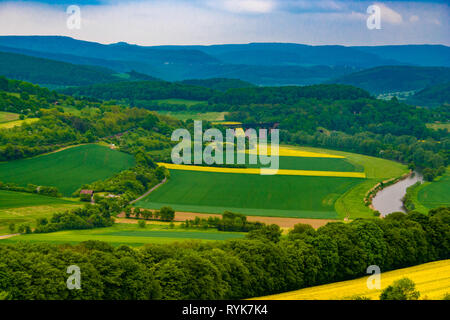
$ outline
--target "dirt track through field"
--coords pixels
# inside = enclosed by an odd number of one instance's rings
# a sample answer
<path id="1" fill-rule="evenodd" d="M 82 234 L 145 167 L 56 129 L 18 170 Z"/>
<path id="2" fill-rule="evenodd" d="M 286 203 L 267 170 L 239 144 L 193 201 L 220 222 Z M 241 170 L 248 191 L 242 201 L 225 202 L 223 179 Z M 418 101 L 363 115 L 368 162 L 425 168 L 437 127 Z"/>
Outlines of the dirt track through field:
<path id="1" fill-rule="evenodd" d="M 0 241 L 1 239 L 5 239 L 15 236 L 20 235 L 20 233 L 16 233 L 14 234 L 1 235 L 0 237 Z"/>
<path id="2" fill-rule="evenodd" d="M 134 200 L 129 203 L 132 204 L 144 198 L 156 189 L 167 181 L 167 180 L 166 176 L 162 181 L 153 187 L 145 193 Z"/>
<path id="3" fill-rule="evenodd" d="M 247 221 L 257 222 L 261 222 L 267 224 L 276 224 L 280 226 L 280 228 L 293 228 L 295 224 L 301 223 L 310 225 L 316 229 L 323 226 L 329 222 L 335 222 L 339 220 L 319 219 L 314 219 L 292 218 L 275 217 L 255 216 L 247 216 Z M 196 217 L 202 218 L 215 217 L 221 217 L 221 215 L 219 214 L 191 213 L 193 212 L 176 212 L 174 221 L 184 221 L 188 219 L 192 220 Z M 118 219 L 118 223 L 137 223 L 140 219 Z M 125 218 L 124 212 L 118 215 L 119 218 Z"/>

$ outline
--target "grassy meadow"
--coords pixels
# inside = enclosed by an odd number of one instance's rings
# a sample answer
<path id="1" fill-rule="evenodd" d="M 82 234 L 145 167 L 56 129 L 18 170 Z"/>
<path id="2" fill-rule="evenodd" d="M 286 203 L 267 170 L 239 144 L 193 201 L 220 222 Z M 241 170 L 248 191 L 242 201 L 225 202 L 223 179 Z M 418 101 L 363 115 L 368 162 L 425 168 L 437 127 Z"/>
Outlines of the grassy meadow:
<path id="1" fill-rule="evenodd" d="M 167 99 L 161 99 L 153 100 L 153 102 L 160 104 L 168 104 L 183 105 L 190 106 L 202 103 L 207 103 L 207 101 L 195 100 L 180 99 L 174 98 L 171 98 Z"/>
<path id="2" fill-rule="evenodd" d="M 2 122 L 0 122 L 0 129 L 8 129 L 13 128 L 13 127 L 22 125 L 24 123 L 31 123 L 35 122 L 39 120 L 39 118 L 26 118 L 28 119 L 21 120 L 17 120 Z"/>
<path id="3" fill-rule="evenodd" d="M 368 190 L 381 181 L 400 176 L 408 171 L 406 166 L 388 160 L 356 154 L 315 148 L 306 148 L 283 146 L 280 158 L 280 174 L 284 170 L 306 170 L 297 176 L 285 175 L 262 176 L 258 174 L 243 174 L 259 165 L 248 165 L 248 169 L 213 167 L 209 168 L 195 167 L 191 170 L 183 170 L 182 165 L 171 171 L 171 180 L 137 203 L 139 207 L 155 209 L 168 205 L 179 211 L 206 213 L 221 213 L 226 210 L 251 215 L 299 218 L 334 219 L 372 217 L 372 211 L 364 205 L 363 200 Z M 293 156 L 283 156 L 288 153 Z"/>
<path id="4" fill-rule="evenodd" d="M 382 273 L 381 274 L 381 289 L 375 289 L 371 290 L 367 288 L 367 277 L 363 277 L 358 279 L 322 285 L 284 293 L 256 298 L 254 300 L 348 300 L 355 296 L 364 296 L 374 300 L 378 299 L 383 289 L 390 285 L 395 281 L 407 276 L 416 283 L 416 288 L 421 294 L 420 299 L 442 299 L 446 293 L 450 293 L 450 260 L 443 260 Z"/>
<path id="5" fill-rule="evenodd" d="M 17 120 L 19 119 L 19 114 L 15 113 L 0 111 L 0 124 L 3 123 L 4 123 Z"/>
<path id="6" fill-rule="evenodd" d="M 60 192 L 65 196 L 69 196 L 83 184 L 90 183 L 101 179 L 105 179 L 113 175 L 134 165 L 134 156 L 110 149 L 106 147 L 94 144 L 89 144 L 68 148 L 61 151 L 43 155 L 32 158 L 0 163 L 0 181 L 7 182 L 12 182 L 24 186 L 31 184 L 57 187 Z"/>
<path id="7" fill-rule="evenodd" d="M 430 123 L 426 125 L 427 127 L 435 130 L 444 129 L 448 131 L 450 131 L 450 123 Z"/>
<path id="8" fill-rule="evenodd" d="M 224 119 L 225 114 L 227 114 L 227 112 L 206 112 L 184 111 L 162 111 L 160 110 L 156 112 L 163 115 L 165 115 L 170 116 L 179 120 L 185 121 L 189 119 L 195 120 L 212 121 L 219 121 Z"/>
<path id="9" fill-rule="evenodd" d="M 243 174 L 208 172 L 202 172 L 179 170 L 171 170 L 171 180 L 140 201 L 136 205 L 142 207 L 156 209 L 168 204 L 178 211 L 187 211 L 211 213 L 221 213 L 225 210 L 251 215 L 308 218 L 315 218 L 332 219 L 338 217 L 334 209 L 334 203 L 338 197 L 350 188 L 358 184 L 361 180 L 357 178 L 296 176 L 279 175 L 265 176 L 257 174 Z"/>
<path id="10" fill-rule="evenodd" d="M 417 201 L 422 205 L 429 209 L 430 209 L 442 206 L 450 206 L 450 171 L 448 168 L 445 175 L 441 177 L 437 181 L 431 182 L 426 182 L 418 188 L 417 193 Z"/>
<path id="11" fill-rule="evenodd" d="M 117 223 L 110 227 L 85 230 L 74 230 L 40 234 L 26 234 L 5 239 L 0 239 L 0 244 L 4 244 L 22 242 L 42 242 L 54 244 L 58 244 L 69 243 L 74 244 L 89 240 L 93 240 L 104 241 L 116 246 L 124 244 L 132 246 L 140 246 L 151 243 L 168 243 L 180 241 L 191 240 L 211 241 L 224 240 L 243 237 L 245 233 L 233 232 L 223 232 L 215 230 L 184 229 L 178 226 L 170 228 L 168 223 L 154 224 L 147 224 L 145 228 L 140 228 L 137 224 L 123 223 Z"/>

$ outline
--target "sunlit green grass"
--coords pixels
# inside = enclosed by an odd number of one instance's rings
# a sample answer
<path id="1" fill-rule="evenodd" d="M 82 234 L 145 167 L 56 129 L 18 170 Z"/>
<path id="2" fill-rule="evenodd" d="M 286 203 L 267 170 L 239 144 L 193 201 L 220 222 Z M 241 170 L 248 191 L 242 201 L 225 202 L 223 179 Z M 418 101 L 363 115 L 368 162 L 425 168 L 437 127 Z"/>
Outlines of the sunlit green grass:
<path id="1" fill-rule="evenodd" d="M 69 148 L 61 151 L 32 158 L 0 163 L 0 181 L 17 183 L 18 185 L 25 186 L 30 183 L 35 185 L 52 186 L 57 187 L 62 194 L 69 196 L 82 185 L 110 177 L 113 175 L 134 165 L 134 156 L 110 149 L 106 147 L 94 144 L 90 144 Z"/>
<path id="2" fill-rule="evenodd" d="M 178 226 L 171 229 L 168 223 L 167 223 L 162 225 L 147 224 L 145 228 L 141 228 L 136 224 L 116 224 L 111 227 L 86 230 L 75 230 L 41 234 L 34 234 L 22 235 L 0 240 L 0 244 L 14 243 L 22 241 L 31 242 L 42 242 L 55 244 L 70 243 L 74 244 L 85 241 L 92 240 L 104 241 L 116 246 L 123 244 L 134 246 L 139 246 L 150 243 L 166 243 L 189 240 L 213 241 L 220 240 L 224 240 L 243 237 L 245 233 L 231 232 L 224 232 L 213 229 L 204 230 L 184 229 Z"/>
<path id="3" fill-rule="evenodd" d="M 37 218 L 50 218 L 52 214 L 74 208 L 82 205 L 80 202 L 70 199 L 50 197 L 35 194 L 0 190 L 0 235 L 6 234 L 10 234 L 9 224 L 14 223 L 16 227 L 20 224 L 25 223 L 30 224 L 33 228 Z"/>
<path id="4" fill-rule="evenodd" d="M 443 206 L 450 206 L 450 170 L 447 168 L 446 174 L 434 182 L 429 182 L 424 184 L 418 188 L 417 195 L 417 199 L 419 203 L 430 209 Z"/>

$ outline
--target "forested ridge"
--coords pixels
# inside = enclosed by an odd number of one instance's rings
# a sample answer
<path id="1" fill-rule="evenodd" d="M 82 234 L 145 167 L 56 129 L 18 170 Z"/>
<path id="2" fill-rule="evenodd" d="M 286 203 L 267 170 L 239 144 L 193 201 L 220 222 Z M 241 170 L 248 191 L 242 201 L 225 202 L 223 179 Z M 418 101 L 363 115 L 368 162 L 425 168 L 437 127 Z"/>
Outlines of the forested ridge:
<path id="1" fill-rule="evenodd" d="M 420 105 L 424 105 L 433 107 L 445 104 L 448 106 L 450 103 L 450 80 L 449 82 L 437 84 L 438 85 L 429 86 L 417 92 L 411 97 L 407 100 L 412 103 Z"/>
<path id="2" fill-rule="evenodd" d="M 349 74 L 329 81 L 331 83 L 339 83 L 357 86 L 373 93 L 379 93 L 405 91 L 418 90 L 431 86 L 444 83 L 450 81 L 450 68 L 444 67 L 424 67 L 405 65 L 407 66 L 400 66 L 382 66 L 368 69 Z"/>
<path id="3" fill-rule="evenodd" d="M 10 78 L 21 80 L 30 81 L 34 83 L 45 84 L 51 84 L 60 86 L 73 85 L 87 85 L 96 83 L 116 81 L 121 78 L 115 76 L 116 72 L 110 69 L 98 66 L 80 65 L 64 62 L 28 56 L 20 54 L 5 52 L 0 52 L 0 74 Z"/>

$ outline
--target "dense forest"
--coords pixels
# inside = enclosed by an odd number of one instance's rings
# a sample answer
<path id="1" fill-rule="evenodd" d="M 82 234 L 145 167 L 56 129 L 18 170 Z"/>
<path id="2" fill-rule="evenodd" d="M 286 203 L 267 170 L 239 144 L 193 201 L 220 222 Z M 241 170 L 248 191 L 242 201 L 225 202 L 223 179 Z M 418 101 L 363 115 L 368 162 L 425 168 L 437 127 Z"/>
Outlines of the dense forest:
<path id="1" fill-rule="evenodd" d="M 80 65 L 28 56 L 14 53 L 0 52 L 0 70 L 2 75 L 19 80 L 23 80 L 41 84 L 49 84 L 61 86 L 69 85 L 74 86 L 94 84 L 95 83 L 108 82 L 120 80 L 115 71 L 102 67 L 96 66 Z"/>
<path id="2" fill-rule="evenodd" d="M 432 86 L 427 87 L 419 91 L 409 98 L 408 101 L 415 104 L 420 105 L 424 105 L 429 107 L 433 107 L 438 106 L 443 104 L 450 105 L 450 82 L 446 83 L 442 83 Z"/>
<path id="3" fill-rule="evenodd" d="M 438 208 L 430 211 L 428 215 L 412 212 L 408 214 L 394 213 L 384 219 L 372 220 L 358 219 L 350 223 L 329 223 L 316 231 L 309 225 L 297 225 L 286 237 L 282 237 L 279 227 L 266 226 L 248 233 L 247 239 L 208 243 L 202 242 L 189 242 L 162 245 L 154 244 L 138 248 L 132 248 L 128 246 L 113 247 L 103 242 L 89 241 L 74 245 L 59 245 L 23 243 L 0 246 L 0 296 L 4 299 L 187 299 L 235 299 L 253 297 L 288 291 L 320 284 L 350 279 L 366 275 L 367 265 L 378 265 L 383 272 L 390 270 L 450 257 L 450 208 Z M 81 271 L 81 290 L 67 290 L 66 283 L 67 275 L 66 270 L 68 265 L 77 265 Z M 88 216 L 91 212 L 79 213 Z"/>
<path id="4" fill-rule="evenodd" d="M 124 82 L 101 84 L 63 89 L 61 92 L 79 97 L 91 97 L 106 100 L 122 100 L 133 105 L 139 101 L 149 101 L 159 99 L 177 98 L 181 99 L 198 100 L 208 100 L 209 104 L 221 104 L 224 111 L 228 109 L 230 105 L 237 104 L 242 105 L 254 103 L 269 103 L 273 104 L 284 103 L 294 103 L 301 98 L 315 98 L 320 100 L 331 99 L 346 99 L 369 98 L 370 94 L 361 89 L 346 85 L 317 85 L 302 87 L 296 86 L 235 88 L 227 90 L 223 92 L 199 86 L 179 83 L 173 83 L 162 81 L 139 81 L 134 82 Z"/>
<path id="5" fill-rule="evenodd" d="M 419 90 L 429 86 L 444 83 L 450 81 L 450 68 L 444 67 L 430 67 L 408 66 L 382 66 L 356 72 L 328 81 L 331 83 L 339 83 L 351 85 L 364 89 L 372 93 L 382 93 Z"/>
<path id="6" fill-rule="evenodd" d="M 229 89 L 242 88 L 254 87 L 255 85 L 249 82 L 237 79 L 219 78 L 212 78 L 208 79 L 188 79 L 179 82 L 184 84 L 204 87 L 220 91 L 225 91 Z"/>
<path id="7" fill-rule="evenodd" d="M 98 84 L 90 86 L 66 88 L 61 92 L 78 97 L 92 97 L 104 100 L 124 100 L 132 105 L 140 101 L 149 101 L 159 99 L 177 98 L 181 99 L 200 100 L 207 100 L 214 95 L 215 91 L 211 89 L 203 87 L 178 83 L 174 83 L 163 81 L 136 81 L 132 82 L 126 81 L 104 84 Z"/>

